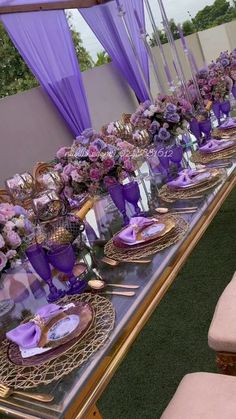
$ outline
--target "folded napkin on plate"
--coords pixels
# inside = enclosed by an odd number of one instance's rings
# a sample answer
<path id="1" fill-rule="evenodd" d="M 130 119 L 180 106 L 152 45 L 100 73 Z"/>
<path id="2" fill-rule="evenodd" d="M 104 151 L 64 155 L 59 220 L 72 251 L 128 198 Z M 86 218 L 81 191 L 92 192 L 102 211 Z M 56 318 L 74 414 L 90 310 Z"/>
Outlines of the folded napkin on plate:
<path id="1" fill-rule="evenodd" d="M 130 221 L 129 226 L 128 226 L 117 235 L 118 240 L 128 244 L 134 244 L 140 240 L 137 240 L 137 234 L 143 230 L 145 228 L 157 222 L 157 220 L 143 217 L 132 217 Z"/>
<path id="2" fill-rule="evenodd" d="M 62 307 L 58 305 L 54 304 L 49 304 L 42 307 L 37 310 L 33 319 L 26 323 L 22 324 L 17 327 L 6 333 L 7 338 L 21 347 L 25 349 L 34 348 L 38 346 L 41 336 L 42 328 L 50 319 L 64 311 L 70 307 L 75 305 L 74 304 L 70 304 L 66 306 Z"/>
<path id="3" fill-rule="evenodd" d="M 227 148 L 234 144 L 234 142 L 232 141 L 226 141 L 214 140 L 210 140 L 203 146 L 199 148 L 199 152 L 200 151 L 204 153 L 209 153 L 222 150 Z"/>
<path id="4" fill-rule="evenodd" d="M 232 117 L 228 118 L 227 119 L 223 124 L 218 127 L 218 129 L 223 130 L 231 129 L 232 128 L 236 128 L 236 118 L 230 118 Z"/>
<path id="5" fill-rule="evenodd" d="M 182 171 L 181 171 L 176 179 L 169 182 L 168 181 L 168 186 L 181 187 L 188 185 L 192 183 L 192 179 L 196 172 L 196 171 L 190 169 L 186 169 Z"/>

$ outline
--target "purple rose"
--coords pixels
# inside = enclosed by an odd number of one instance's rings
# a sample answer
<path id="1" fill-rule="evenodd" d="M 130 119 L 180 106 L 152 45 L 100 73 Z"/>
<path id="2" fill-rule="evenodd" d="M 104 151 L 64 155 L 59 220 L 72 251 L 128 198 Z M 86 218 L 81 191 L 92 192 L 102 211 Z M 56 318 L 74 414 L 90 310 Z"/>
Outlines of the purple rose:
<path id="1" fill-rule="evenodd" d="M 71 172 L 74 170 L 74 166 L 70 163 L 69 164 L 65 166 L 63 170 L 63 174 L 67 176 L 70 176 Z"/>
<path id="2" fill-rule="evenodd" d="M 177 108 L 174 104 L 170 103 L 167 103 L 166 108 L 166 112 L 169 113 L 175 113 L 177 109 Z"/>
<path id="3" fill-rule="evenodd" d="M 221 61 L 221 63 L 223 67 L 227 67 L 230 63 L 229 59 L 225 58 L 224 57 Z"/>
<path id="4" fill-rule="evenodd" d="M 151 134 L 155 135 L 158 131 L 160 127 L 160 125 L 158 121 L 153 121 L 149 129 L 151 133 Z"/>
<path id="5" fill-rule="evenodd" d="M 166 114 L 165 115 L 165 119 L 169 122 L 174 123 L 178 123 L 180 120 L 180 116 L 176 113 L 168 113 Z"/>
<path id="6" fill-rule="evenodd" d="M 18 205 L 15 205 L 14 208 L 15 213 L 17 216 L 22 215 L 27 215 L 27 211 L 22 207 Z"/>
<path id="7" fill-rule="evenodd" d="M 90 161 L 97 161 L 99 156 L 99 151 L 97 147 L 93 145 L 90 145 L 88 150 L 88 154 Z"/>
<path id="8" fill-rule="evenodd" d="M 169 139 L 171 135 L 169 131 L 168 132 L 165 128 L 161 128 L 159 131 L 158 136 L 160 140 L 165 141 Z"/>
<path id="9" fill-rule="evenodd" d="M 114 166 L 114 160 L 108 157 L 109 158 L 106 158 L 103 162 L 103 166 L 105 170 L 110 171 Z"/>
<path id="10" fill-rule="evenodd" d="M 96 147 L 97 147 L 98 150 L 104 150 L 102 149 L 106 148 L 106 144 L 102 139 L 98 138 L 97 138 L 90 144 L 92 145 Z"/>

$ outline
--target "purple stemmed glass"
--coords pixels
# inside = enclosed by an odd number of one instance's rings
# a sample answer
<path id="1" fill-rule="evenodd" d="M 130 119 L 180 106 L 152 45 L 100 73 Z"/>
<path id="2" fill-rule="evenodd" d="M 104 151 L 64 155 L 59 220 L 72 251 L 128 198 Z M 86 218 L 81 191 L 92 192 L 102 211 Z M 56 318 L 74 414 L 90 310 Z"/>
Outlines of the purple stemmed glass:
<path id="1" fill-rule="evenodd" d="M 221 114 L 220 103 L 219 101 L 215 101 L 212 106 L 212 109 L 214 114 L 217 119 L 218 123 L 219 126 L 221 122 L 220 120 Z"/>
<path id="2" fill-rule="evenodd" d="M 181 161 L 182 163 L 183 155 L 183 148 L 180 146 L 175 146 L 171 148 L 170 159 L 174 164 L 175 162 L 179 170 L 183 169 L 182 168 Z"/>
<path id="3" fill-rule="evenodd" d="M 232 93 L 235 99 L 236 99 L 236 86 L 235 84 L 232 88 Z"/>
<path id="4" fill-rule="evenodd" d="M 212 128 L 211 125 L 211 121 L 210 119 L 206 119 L 206 120 L 199 122 L 199 127 L 201 131 L 205 136 L 205 137 L 207 141 L 210 137 L 211 132 Z"/>
<path id="5" fill-rule="evenodd" d="M 228 100 L 225 101 L 220 103 L 220 109 L 223 114 L 227 116 L 225 117 L 229 117 L 229 115 L 231 108 L 230 101 Z"/>
<path id="6" fill-rule="evenodd" d="M 138 205 L 138 201 L 140 200 L 140 191 L 139 186 L 137 182 L 133 181 L 123 186 L 123 192 L 125 200 L 133 205 L 135 210 L 135 215 L 139 215 L 141 211 Z"/>
<path id="7" fill-rule="evenodd" d="M 44 281 L 48 284 L 50 292 L 47 297 L 47 301 L 51 303 L 65 296 L 65 291 L 57 289 L 54 285 L 52 280 L 52 276 L 50 266 L 48 262 L 46 254 L 42 246 L 35 244 L 27 248 L 25 252 L 27 256 L 29 261 L 36 272 Z"/>
<path id="8" fill-rule="evenodd" d="M 129 219 L 126 213 L 125 201 L 123 193 L 123 185 L 122 185 L 118 183 L 108 188 L 109 193 L 114 203 L 123 216 L 124 224 L 127 225 L 129 224 Z"/>
<path id="9" fill-rule="evenodd" d="M 70 287 L 66 294 L 72 295 L 77 294 L 84 290 L 84 284 L 82 284 L 82 281 L 77 281 L 76 277 L 72 273 L 76 260 L 76 256 L 74 252 L 73 248 L 71 244 L 61 245 L 51 249 L 47 254 L 48 260 L 56 269 L 66 274 L 70 277 L 68 278 L 70 285 Z"/>
<path id="10" fill-rule="evenodd" d="M 197 122 L 196 118 L 194 118 L 190 121 L 189 125 L 191 133 L 194 135 L 198 142 L 199 144 L 201 137 L 201 132 L 200 130 L 198 120 Z"/>

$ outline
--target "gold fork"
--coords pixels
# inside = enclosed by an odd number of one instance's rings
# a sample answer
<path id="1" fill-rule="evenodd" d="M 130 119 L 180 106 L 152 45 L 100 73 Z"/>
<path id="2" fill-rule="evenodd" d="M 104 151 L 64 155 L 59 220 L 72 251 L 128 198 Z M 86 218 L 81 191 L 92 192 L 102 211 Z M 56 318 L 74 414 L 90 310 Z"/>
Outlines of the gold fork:
<path id="1" fill-rule="evenodd" d="M 26 391 L 17 391 L 1 383 L 0 384 L 0 397 L 3 398 L 7 398 L 11 396 L 12 395 L 17 395 L 29 398 L 33 400 L 35 400 L 43 402 L 48 403 L 53 401 L 54 397 L 53 395 L 38 393 L 37 394 L 25 392 Z"/>

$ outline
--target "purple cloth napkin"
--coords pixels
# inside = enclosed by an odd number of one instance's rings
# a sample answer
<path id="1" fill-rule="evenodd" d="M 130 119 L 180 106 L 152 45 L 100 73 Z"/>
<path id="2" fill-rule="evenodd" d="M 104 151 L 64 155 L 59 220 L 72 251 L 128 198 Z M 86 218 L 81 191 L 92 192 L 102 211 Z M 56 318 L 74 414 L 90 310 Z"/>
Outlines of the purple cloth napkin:
<path id="1" fill-rule="evenodd" d="M 236 127 L 236 118 L 232 118 L 230 117 L 228 118 L 227 118 L 225 122 L 221 125 L 220 125 L 218 129 L 223 130 L 234 128 Z"/>
<path id="2" fill-rule="evenodd" d="M 35 314 L 36 320 L 34 321 L 32 320 L 24 324 L 22 324 L 10 331 L 6 333 L 7 338 L 21 347 L 25 349 L 37 347 L 41 337 L 41 328 L 37 323 L 37 319 L 45 323 L 53 317 L 58 314 L 62 311 L 62 307 L 55 304 L 48 304 L 38 309 Z"/>
<path id="3" fill-rule="evenodd" d="M 197 174 L 197 171 L 190 169 L 185 169 L 179 173 L 179 175 L 176 179 L 169 182 L 168 181 L 168 186 L 173 187 L 182 187 L 191 184 L 193 176 Z"/>
<path id="4" fill-rule="evenodd" d="M 122 241 L 124 243 L 131 244 L 135 244 L 139 242 L 137 239 L 137 234 L 143 229 L 148 226 L 152 225 L 152 224 L 157 221 L 149 218 L 141 217 L 133 217 L 130 221 L 129 226 L 120 232 L 117 236 L 118 241 Z"/>
<path id="5" fill-rule="evenodd" d="M 203 146 L 199 148 L 199 152 L 200 151 L 204 153 L 209 153 L 219 151 L 227 148 L 234 144 L 234 142 L 232 141 L 226 141 L 214 140 L 210 140 Z"/>

